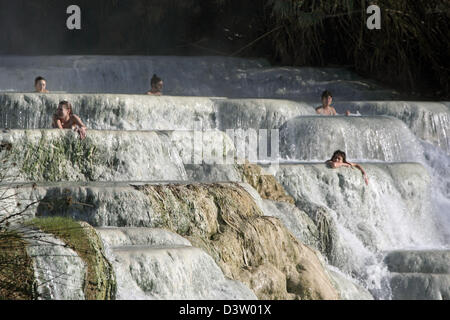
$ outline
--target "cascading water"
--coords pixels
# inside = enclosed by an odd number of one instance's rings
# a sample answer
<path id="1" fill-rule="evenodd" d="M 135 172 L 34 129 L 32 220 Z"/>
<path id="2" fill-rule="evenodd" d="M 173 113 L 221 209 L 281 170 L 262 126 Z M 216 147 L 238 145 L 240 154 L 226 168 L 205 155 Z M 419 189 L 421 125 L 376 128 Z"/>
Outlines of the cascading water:
<path id="1" fill-rule="evenodd" d="M 449 109 L 444 102 L 398 101 L 342 101 L 334 104 L 337 111 L 342 114 L 347 110 L 354 113 L 359 112 L 366 115 L 389 115 L 401 119 L 411 130 L 418 138 L 430 142 L 439 147 L 448 153 L 450 149 L 450 132 Z"/>
<path id="2" fill-rule="evenodd" d="M 117 280 L 118 284 L 117 299 L 137 300 L 158 299 L 255 299 L 253 292 L 237 281 L 226 280 L 219 267 L 214 263 L 213 259 L 200 249 L 194 247 L 185 239 L 178 235 L 163 229 L 151 228 L 96 228 L 107 247 L 106 252 L 113 264 L 119 277 Z"/>
<path id="3" fill-rule="evenodd" d="M 312 161 L 322 161 L 330 159 L 333 152 L 339 149 L 345 151 L 351 159 L 363 161 L 377 160 L 390 162 L 397 161 L 419 161 L 423 159 L 421 148 L 416 138 L 400 120 L 391 117 L 377 116 L 346 117 L 342 116 L 327 117 L 319 116 L 301 116 L 287 121 L 280 129 L 280 150 L 282 159 Z"/>
<path id="4" fill-rule="evenodd" d="M 55 56 L 49 57 L 3 56 L 0 65 L 0 91 L 33 92 L 33 78 L 29 79 L 30 75 L 43 75 L 47 80 L 47 90 L 54 91 L 93 93 L 112 93 L 143 94 L 149 90 L 151 76 L 156 72 L 164 81 L 164 93 L 170 95 L 193 96 L 206 96 L 250 98 L 283 98 L 308 100 L 315 101 L 325 86 L 333 90 L 342 99 L 380 99 L 384 97 L 392 98 L 398 95 L 395 91 L 383 89 L 343 68 L 323 68 L 319 70 L 312 68 L 273 68 L 263 59 L 249 59 L 218 57 L 198 57 L 94 56 Z"/>
<path id="5" fill-rule="evenodd" d="M 326 173 L 314 174 L 312 180 L 304 181 L 309 175 L 308 171 L 295 175 L 296 181 L 291 181 L 290 173 L 285 173 L 279 179 L 292 195 L 299 191 L 293 189 L 300 189 L 304 194 L 297 199 L 306 207 L 308 202 L 322 205 L 328 210 L 328 214 L 336 224 L 337 234 L 343 239 L 335 241 L 343 244 L 339 258 L 331 257 L 330 262 L 350 274 L 363 281 L 375 297 L 383 299 L 392 298 L 388 279 L 390 275 L 383 261 L 384 253 L 393 250 L 449 249 L 449 222 L 448 218 L 449 204 L 449 159 L 446 153 L 446 144 L 441 148 L 414 136 L 402 121 L 386 116 L 377 116 L 347 117 L 299 117 L 288 121 L 281 129 L 281 152 L 283 157 L 291 160 L 322 161 L 329 159 L 333 151 L 339 149 L 345 151 L 350 161 L 362 161 L 369 175 L 369 187 L 364 187 L 358 170 L 359 187 L 348 186 L 350 180 L 346 169 L 339 169 L 338 178 L 321 178 Z M 375 160 L 393 162 L 416 162 L 422 165 L 405 171 L 405 167 L 391 165 L 389 171 L 393 178 L 380 177 L 367 162 Z M 404 203 L 408 192 L 416 193 L 410 202 L 424 204 L 414 209 Z M 340 182 L 328 190 L 312 188 L 324 184 L 333 185 L 332 180 Z M 383 241 L 367 239 L 378 233 L 382 234 Z M 427 179 L 428 174 L 431 178 L 429 186 L 418 186 Z M 392 186 L 398 189 L 402 196 L 398 197 L 393 193 Z M 379 197 L 368 206 L 370 195 Z M 419 174 L 419 180 L 414 182 L 409 179 Z M 357 205 L 352 210 L 348 204 L 354 201 Z M 355 188 L 357 194 L 346 193 Z M 369 212 L 371 217 L 365 216 L 362 212 Z M 434 126 L 430 126 L 432 133 L 436 132 Z M 375 221 L 384 216 L 383 221 Z M 380 183 L 391 180 L 388 184 Z"/>
<path id="6" fill-rule="evenodd" d="M 324 232 L 332 239 L 330 245 L 322 249 L 329 262 L 348 274 L 363 282 L 376 298 L 389 298 L 389 287 L 386 277 L 389 275 L 383 263 L 384 253 L 392 250 L 429 248 L 442 249 L 443 241 L 432 215 L 428 196 L 430 179 L 425 168 L 418 163 L 400 163 L 394 164 L 362 163 L 369 177 L 369 185 L 365 186 L 359 170 L 344 168 L 337 170 L 327 169 L 324 164 L 298 163 L 281 165 L 276 173 L 277 178 L 296 201 L 297 205 L 308 213 L 316 223 L 324 226 Z"/>
<path id="7" fill-rule="evenodd" d="M 440 230 L 445 240 L 444 242 L 448 248 L 450 244 L 450 216 L 449 212 L 450 206 L 450 158 L 448 152 L 445 151 L 437 147 L 426 141 L 420 141 L 424 151 L 425 162 L 424 163 L 431 175 L 432 179 L 432 183 L 431 200 L 433 209 L 439 222 Z"/>
<path id="8" fill-rule="evenodd" d="M 394 92 L 380 88 L 346 70 L 330 68 L 271 68 L 266 61 L 211 57 L 180 58 L 174 57 L 108 57 L 58 56 L 49 58 L 9 56 L 0 61 L 0 90 L 9 92 L 0 94 L 0 127 L 15 129 L 37 129 L 50 128 L 50 120 L 59 100 L 68 99 L 89 128 L 88 134 L 93 140 L 94 147 L 104 150 L 106 164 L 116 164 L 115 173 L 98 163 L 103 175 L 88 176 L 89 172 L 79 172 L 65 180 L 88 180 L 92 178 L 103 181 L 132 180 L 202 180 L 239 179 L 239 174 L 232 169 L 213 166 L 201 173 L 187 167 L 204 153 L 197 154 L 193 130 L 215 130 L 204 134 L 210 160 L 231 153 L 232 143 L 217 130 L 237 129 L 280 129 L 281 164 L 273 174 L 295 200 L 297 207 L 307 213 L 310 220 L 303 224 L 267 205 L 267 215 L 279 216 L 295 236 L 305 242 L 304 226 L 313 223 L 323 236 L 321 241 L 311 240 L 309 245 L 318 247 L 341 276 L 351 278 L 366 287 L 377 300 L 404 297 L 404 292 L 392 290 L 391 275 L 395 273 L 395 283 L 409 283 L 399 272 L 403 268 L 383 261 L 387 255 L 391 261 L 402 261 L 398 252 L 428 250 L 422 257 L 433 257 L 433 250 L 450 250 L 450 213 L 449 103 L 383 101 L 397 96 Z M 117 197 L 113 195 L 98 206 L 98 212 L 83 218 L 96 225 L 141 225 L 150 216 L 146 209 L 149 204 L 129 191 L 120 202 L 123 207 L 135 205 L 138 213 L 115 215 L 111 213 Z M 325 88 L 333 92 L 339 114 L 347 110 L 362 113 L 361 117 L 326 117 L 314 115 L 314 107 L 320 104 L 320 94 Z M 323 164 L 337 148 L 346 151 L 348 160 L 361 162 L 369 177 L 369 185 L 365 186 L 359 170 L 346 168 L 331 170 Z M 1 134 L 3 141 L 39 141 L 45 130 L 12 130 Z M 84 94 L 61 93 L 41 94 L 19 92 L 32 90 L 32 79 L 26 79 L 29 74 L 45 76 L 48 80 L 48 90 L 79 92 Z M 148 79 L 155 72 L 165 80 L 165 94 L 173 96 L 149 97 L 141 94 L 148 90 Z M 150 253 L 138 263 L 132 256 L 139 253 L 120 249 L 116 253 L 131 266 L 157 256 Z M 146 280 L 138 274 L 129 275 L 124 271 L 117 279 Z M 126 297 L 132 289 L 123 288 L 121 297 Z M 200 253 L 196 253 L 200 262 L 208 260 Z M 203 97 L 184 97 L 175 95 L 199 95 Z M 155 132 L 136 132 L 132 130 L 155 130 Z M 144 293 L 140 297 L 159 297 Z M 74 165 L 72 172 L 81 169 Z M 160 291 L 168 290 L 161 284 Z M 207 292 L 198 296 L 205 299 Z"/>

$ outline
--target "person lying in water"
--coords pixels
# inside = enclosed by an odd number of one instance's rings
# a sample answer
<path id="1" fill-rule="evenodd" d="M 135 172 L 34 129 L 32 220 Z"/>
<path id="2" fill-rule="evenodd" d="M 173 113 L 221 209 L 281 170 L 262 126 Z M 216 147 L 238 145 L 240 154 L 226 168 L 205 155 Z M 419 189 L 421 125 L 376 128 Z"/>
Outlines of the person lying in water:
<path id="1" fill-rule="evenodd" d="M 326 163 L 330 168 L 349 167 L 354 168 L 354 167 L 360 170 L 363 176 L 366 185 L 368 185 L 368 178 L 365 171 L 364 170 L 360 165 L 355 163 L 347 162 L 345 152 L 341 151 L 342 150 L 338 150 L 333 153 L 333 154 L 330 160 L 327 160 Z"/>
<path id="2" fill-rule="evenodd" d="M 67 101 L 62 100 L 59 104 L 57 110 L 53 116 L 52 127 L 62 129 L 73 129 L 79 133 L 81 139 L 84 139 L 86 136 L 86 127 L 81 120 L 77 115 L 73 114 L 71 104 Z"/>
<path id="3" fill-rule="evenodd" d="M 148 95 L 162 95 L 163 82 L 161 78 L 159 78 L 155 73 L 151 79 L 151 87 L 150 91 L 147 92 Z"/>
<path id="4" fill-rule="evenodd" d="M 322 106 L 320 106 L 315 109 L 317 114 L 324 115 L 338 115 L 334 107 L 331 106 L 332 100 L 332 95 L 330 91 L 326 90 L 322 93 L 321 100 L 322 98 Z M 350 111 L 348 109 L 345 113 L 346 117 L 350 115 Z"/>
<path id="5" fill-rule="evenodd" d="M 49 92 L 46 88 L 46 79 L 40 76 L 39 76 L 35 78 L 35 92 L 44 93 L 49 93 Z"/>

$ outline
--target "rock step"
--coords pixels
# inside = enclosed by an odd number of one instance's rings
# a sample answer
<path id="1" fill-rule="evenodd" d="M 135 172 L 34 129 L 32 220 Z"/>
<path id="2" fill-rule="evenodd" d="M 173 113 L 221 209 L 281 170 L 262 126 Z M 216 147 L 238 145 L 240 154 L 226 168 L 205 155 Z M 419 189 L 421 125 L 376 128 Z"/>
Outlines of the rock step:
<path id="1" fill-rule="evenodd" d="M 117 279 L 117 299 L 185 299 L 204 300 L 215 299 L 236 300 L 257 299 L 253 292 L 240 282 L 227 279 L 212 258 L 199 248 L 191 247 L 182 247 L 180 248 L 163 248 L 159 249 L 149 248 L 133 248 L 113 249 L 114 260 L 113 264 Z"/>
<path id="2" fill-rule="evenodd" d="M 433 300 L 450 300 L 450 250 L 440 250 L 400 250 L 392 251 L 387 253 L 384 260 L 390 272 L 390 281 L 393 299 L 397 299 L 401 300 L 408 299 Z"/>
<path id="3" fill-rule="evenodd" d="M 210 256 L 201 249 L 191 246 L 189 241 L 178 235 L 167 230 L 155 228 L 119 228 L 103 227 L 95 228 L 106 246 L 106 255 L 111 262 L 115 271 L 117 282 L 117 299 L 225 299 L 229 300 L 256 299 L 255 294 L 248 288 L 240 282 L 227 279 L 220 268 Z"/>
<path id="4" fill-rule="evenodd" d="M 333 152 L 339 149 L 346 152 L 347 158 L 363 160 L 374 160 L 402 162 L 407 161 L 423 161 L 423 149 L 417 138 L 402 121 L 393 117 L 383 116 L 361 116 L 355 117 L 337 116 L 333 117 L 313 116 L 303 116 L 288 120 L 280 129 L 280 154 L 282 159 L 306 160 L 305 161 L 330 159 Z"/>
<path id="5" fill-rule="evenodd" d="M 100 227 L 95 229 L 106 245 L 117 248 L 119 247 L 144 246 L 151 247 L 174 246 L 191 246 L 190 242 L 186 239 L 168 230 L 157 228 L 133 227 Z"/>
<path id="6" fill-rule="evenodd" d="M 450 274 L 450 250 L 399 250 L 395 251 L 392 251 L 387 254 L 384 260 L 390 272 L 401 273 L 419 273 L 442 274 Z"/>
<path id="7" fill-rule="evenodd" d="M 91 94 L 53 93 L 49 94 L 29 93 L 0 93 L 0 105 L 2 109 L 0 116 L 0 127 L 18 129 L 51 128 L 51 120 L 60 100 L 67 100 L 71 102 L 75 114 L 79 115 L 88 128 L 103 130 L 153 130 L 208 129 L 219 128 L 223 130 L 240 127 L 245 128 L 260 128 L 269 129 L 278 127 L 288 119 L 299 115 L 314 114 L 314 104 L 276 99 L 235 99 L 204 97 L 158 96 L 113 94 Z"/>
<path id="8" fill-rule="evenodd" d="M 81 141 L 75 132 L 68 130 L 40 129 L 42 130 L 5 130 L 0 133 L 0 141 L 2 145 L 0 158 L 6 157 L 18 165 L 12 166 L 8 176 L 14 177 L 13 181 L 87 181 L 170 180 L 187 180 L 184 164 L 205 161 L 214 163 L 216 158 L 221 159 L 230 154 L 234 154 L 233 142 L 225 133 L 217 130 L 204 132 L 191 131 L 108 131 L 88 130 L 86 139 Z M 3 153 L 3 146 L 10 151 Z"/>
<path id="9" fill-rule="evenodd" d="M 409 216 L 417 218 L 426 204 L 426 192 L 430 179 L 426 170 L 422 165 L 415 163 L 364 163 L 363 166 L 369 176 L 369 185 L 365 186 L 361 174 L 358 170 L 346 168 L 339 170 L 328 169 L 323 163 L 297 163 L 276 165 L 273 172 L 269 170 L 261 172 L 261 178 L 266 174 L 272 173 L 303 210 L 309 209 L 309 202 L 333 209 L 338 209 L 343 205 L 347 206 L 346 212 L 360 221 L 361 208 L 367 208 L 367 213 L 376 212 L 375 216 L 379 215 L 391 217 L 389 203 L 379 199 L 391 199 L 395 197 L 401 205 L 394 208 L 397 214 L 400 207 Z M 191 166 L 187 172 L 198 180 L 170 181 L 124 181 L 82 182 L 78 181 L 64 182 L 43 182 L 20 184 L 2 184 L 1 187 L 19 193 L 11 199 L 24 205 L 42 198 L 41 203 L 30 208 L 29 215 L 67 215 L 79 220 L 84 220 L 97 227 L 106 226 L 129 227 L 133 226 L 146 227 L 155 227 L 158 221 L 151 217 L 155 214 L 150 208 L 152 207 L 146 195 L 138 189 L 146 185 L 183 185 L 187 186 L 206 185 L 213 183 L 228 184 L 227 180 L 239 183 L 243 179 L 242 174 L 235 165 L 213 166 Z M 277 186 L 260 184 L 253 186 L 271 195 L 277 190 L 271 190 Z M 368 198 L 365 190 L 373 190 Z M 354 200 L 350 203 L 346 200 L 349 196 Z M 260 178 L 256 176 L 252 179 L 258 182 Z M 327 197 L 326 194 L 334 194 L 333 198 Z"/>
<path id="10" fill-rule="evenodd" d="M 450 150 L 450 111 L 448 102 L 412 101 L 337 101 L 333 104 L 338 113 L 344 113 L 347 109 L 354 113 L 358 112 L 363 115 L 387 115 L 395 117 L 403 121 L 417 137 L 434 144 L 438 146 L 448 153 Z"/>
<path id="11" fill-rule="evenodd" d="M 450 274 L 417 273 L 391 273 L 390 278 L 390 282 L 392 293 L 392 299 L 397 300 L 450 300 Z"/>
<path id="12" fill-rule="evenodd" d="M 195 252 L 202 251 L 201 249 L 188 245 L 155 245 L 157 246 L 149 245 L 126 245 L 122 246 L 109 247 L 116 255 L 132 257 L 136 255 L 163 255 L 168 254 L 169 256 L 176 252 L 176 253 L 180 253 L 180 256 L 190 256 Z"/>
<path id="13" fill-rule="evenodd" d="M 188 180 L 196 175 L 186 173 L 187 166 L 196 163 L 219 164 L 238 156 L 243 157 L 242 148 L 236 150 L 233 140 L 224 132 L 218 130 L 206 131 L 140 131 L 88 130 L 87 138 L 81 142 L 75 132 L 50 129 L 34 130 L 6 130 L 0 133 L 1 147 L 11 151 L 0 153 L 1 157 L 8 156 L 16 165 L 9 174 L 16 182 L 35 181 L 135 181 Z M 348 159 L 378 159 L 382 161 L 410 161 L 423 162 L 423 150 L 412 135 L 398 119 L 383 117 L 352 122 L 348 119 L 325 119 L 318 117 L 311 117 L 311 121 L 303 117 L 287 123 L 280 133 L 281 144 L 280 148 L 282 156 L 295 159 L 323 161 L 330 158 L 333 151 L 339 148 L 347 151 Z M 361 138 L 350 145 L 340 129 L 344 125 Z M 321 138 L 322 144 L 315 143 L 325 126 L 330 133 Z M 256 151 L 257 145 L 246 144 L 246 158 L 250 152 Z M 384 128 L 385 120 L 393 125 L 401 123 L 399 128 Z M 297 139 L 297 131 L 302 135 L 303 139 Z M 236 178 L 230 175 L 226 180 Z M 312 150 L 309 145 L 315 146 Z"/>
<path id="14" fill-rule="evenodd" d="M 215 97 L 205 97 L 167 96 L 151 97 L 144 95 L 121 94 L 57 93 L 46 94 L 32 93 L 7 93 L 0 93 L 0 105 L 2 109 L 0 116 L 0 127 L 18 129 L 51 128 L 51 119 L 59 101 L 64 99 L 71 102 L 75 113 L 80 116 L 88 128 L 102 130 L 169 130 L 216 129 L 224 130 L 237 128 L 268 129 L 279 128 L 285 121 L 298 116 L 315 115 L 314 108 L 320 105 L 320 92 L 309 102 L 299 101 L 300 96 L 291 98 L 294 100 L 261 98 L 246 98 L 234 99 Z M 441 148 L 448 153 L 450 149 L 449 102 L 409 101 L 341 101 L 336 98 L 333 104 L 339 114 L 344 114 L 346 110 L 366 116 L 371 115 L 386 115 L 395 117 L 403 121 L 416 136 Z"/>

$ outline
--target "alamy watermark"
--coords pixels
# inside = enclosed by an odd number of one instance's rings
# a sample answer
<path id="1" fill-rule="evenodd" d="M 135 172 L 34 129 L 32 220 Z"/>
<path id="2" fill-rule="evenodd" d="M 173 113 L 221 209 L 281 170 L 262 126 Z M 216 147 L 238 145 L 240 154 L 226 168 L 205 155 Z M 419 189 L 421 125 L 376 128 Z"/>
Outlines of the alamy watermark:
<path id="1" fill-rule="evenodd" d="M 379 6 L 375 5 L 371 5 L 367 8 L 366 13 L 372 15 L 367 18 L 366 25 L 369 30 L 377 29 L 381 29 L 381 11 Z"/>
<path id="2" fill-rule="evenodd" d="M 203 129 L 201 121 L 195 121 L 193 130 L 174 130 L 171 136 L 172 142 L 180 152 L 181 159 L 184 164 L 199 164 L 224 165 L 243 164 L 247 162 L 264 164 L 270 166 L 278 166 L 280 159 L 280 150 L 279 146 L 280 138 L 278 129 L 257 129 L 249 128 L 227 129 L 223 131 L 215 129 Z"/>
<path id="3" fill-rule="evenodd" d="M 71 15 L 66 19 L 66 25 L 69 30 L 81 30 L 81 8 L 77 5 L 71 5 L 66 8 L 66 13 Z M 366 19 L 366 25 L 369 30 L 377 29 L 381 29 L 381 11 L 379 5 L 371 5 L 367 8 L 366 13 L 371 15 Z"/>
<path id="4" fill-rule="evenodd" d="M 81 28 L 81 10 L 79 6 L 75 5 L 71 5 L 66 9 L 66 13 L 71 15 L 67 18 L 66 23 L 66 25 L 69 30 L 74 30 L 72 29 L 80 30 Z"/>

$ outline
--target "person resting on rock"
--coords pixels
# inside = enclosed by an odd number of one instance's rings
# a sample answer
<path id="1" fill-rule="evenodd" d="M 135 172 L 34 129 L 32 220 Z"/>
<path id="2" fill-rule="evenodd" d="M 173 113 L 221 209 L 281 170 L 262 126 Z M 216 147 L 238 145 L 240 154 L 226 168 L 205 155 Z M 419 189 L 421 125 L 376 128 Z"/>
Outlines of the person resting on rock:
<path id="1" fill-rule="evenodd" d="M 147 95 L 158 95 L 158 96 L 162 95 L 163 82 L 161 78 L 159 78 L 155 73 L 151 79 L 151 87 L 150 91 L 147 92 Z"/>
<path id="2" fill-rule="evenodd" d="M 44 93 L 49 93 L 49 92 L 46 88 L 46 79 L 40 76 L 39 76 L 35 78 L 35 92 Z"/>
<path id="3" fill-rule="evenodd" d="M 81 120 L 77 115 L 73 114 L 71 104 L 67 101 L 62 100 L 59 104 L 57 110 L 53 116 L 52 125 L 53 128 L 66 129 L 73 129 L 79 133 L 81 139 L 84 139 L 86 136 L 86 127 Z"/>
<path id="4" fill-rule="evenodd" d="M 360 170 L 363 176 L 366 185 L 368 185 L 368 178 L 365 171 L 364 170 L 360 165 L 355 163 L 347 162 L 345 152 L 341 151 L 342 150 L 338 150 L 333 153 L 331 159 L 326 161 L 327 166 L 331 168 L 348 167 L 354 168 L 354 167 Z"/>
<path id="5" fill-rule="evenodd" d="M 320 106 L 315 109 L 317 114 L 324 115 L 338 115 L 334 107 L 331 106 L 332 100 L 332 95 L 330 91 L 326 90 L 322 93 L 321 100 L 322 98 L 322 106 Z M 350 112 L 348 109 L 345 114 L 346 116 L 350 116 Z"/>

